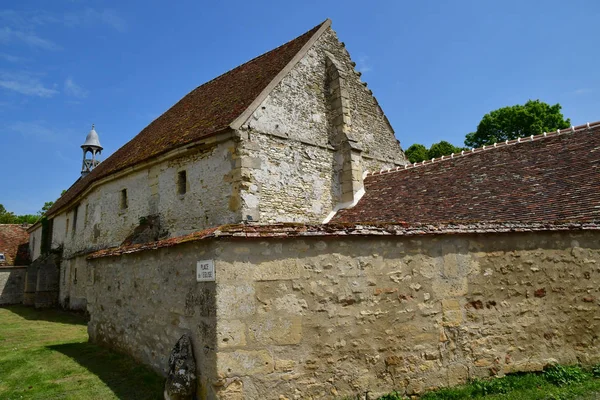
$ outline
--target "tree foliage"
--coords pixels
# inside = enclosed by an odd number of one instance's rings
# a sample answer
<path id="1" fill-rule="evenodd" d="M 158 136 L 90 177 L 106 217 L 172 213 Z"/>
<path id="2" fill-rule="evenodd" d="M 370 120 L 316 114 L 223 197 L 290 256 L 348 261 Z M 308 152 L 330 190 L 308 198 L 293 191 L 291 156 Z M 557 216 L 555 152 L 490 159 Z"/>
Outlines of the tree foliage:
<path id="1" fill-rule="evenodd" d="M 55 201 L 47 201 L 49 202 L 45 202 L 41 210 L 39 211 L 38 212 L 39 215 L 43 215 L 53 206 L 54 202 Z"/>
<path id="2" fill-rule="evenodd" d="M 407 150 L 406 148 L 405 154 L 407 158 L 411 163 L 420 162 L 428 158 L 427 149 L 424 145 L 420 144 L 412 144 Z"/>
<path id="3" fill-rule="evenodd" d="M 49 201 L 45 202 L 41 210 L 39 212 L 38 210 L 38 215 L 45 215 L 50 208 L 54 205 L 55 201 Z M 61 196 L 63 196 L 66 192 L 66 190 L 62 190 L 61 192 Z"/>
<path id="4" fill-rule="evenodd" d="M 449 155 L 453 153 L 458 153 L 463 149 L 458 147 L 457 147 L 446 141 L 441 141 L 438 143 L 433 144 L 428 151 L 428 156 L 431 160 L 431 158 L 440 158 L 438 157 Z"/>
<path id="5" fill-rule="evenodd" d="M 423 144 L 414 144 L 409 147 L 405 152 L 407 159 L 412 163 L 420 162 L 422 161 L 449 155 L 453 153 L 458 153 L 463 149 L 455 146 L 450 143 L 446 141 L 441 141 L 438 143 L 432 144 L 428 150 Z"/>
<path id="6" fill-rule="evenodd" d="M 7 211 L 5 207 L 0 203 L 0 224 L 33 224 L 40 220 L 40 217 L 46 214 L 46 213 L 53 205 L 55 201 L 49 201 L 45 202 L 41 210 L 35 215 L 28 214 L 22 215 L 15 215 L 13 212 Z M 63 190 L 61 196 L 67 191 Z"/>
<path id="7" fill-rule="evenodd" d="M 543 133 L 570 127 L 570 119 L 565 120 L 561 110 L 561 105 L 558 103 L 552 106 L 538 100 L 530 100 L 523 105 L 517 105 L 500 108 L 485 115 L 479 124 L 476 131 L 466 135 L 465 144 L 470 147 L 479 147 L 495 143 Z"/>
<path id="8" fill-rule="evenodd" d="M 24 215 L 16 215 L 12 212 L 6 210 L 4 206 L 0 203 L 0 224 L 24 224 L 22 223 L 32 224 L 36 222 L 39 218 L 39 216 L 26 214 Z"/>

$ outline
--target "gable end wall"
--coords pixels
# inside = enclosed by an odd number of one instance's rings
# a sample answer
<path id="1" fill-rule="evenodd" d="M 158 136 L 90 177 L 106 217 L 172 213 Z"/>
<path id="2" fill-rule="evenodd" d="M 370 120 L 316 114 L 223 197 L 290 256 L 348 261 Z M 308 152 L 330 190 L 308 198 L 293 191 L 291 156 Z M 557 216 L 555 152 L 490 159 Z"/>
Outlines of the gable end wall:
<path id="1" fill-rule="evenodd" d="M 338 166 L 344 163 L 338 150 L 340 143 L 332 143 L 334 124 L 335 101 L 343 101 L 345 111 L 344 124 L 348 139 L 358 146 L 354 154 L 361 155 L 359 170 L 377 170 L 405 164 L 406 160 L 392 129 L 372 93 L 362 82 L 345 48 L 338 40 L 333 29 L 327 29 L 298 63 L 267 97 L 240 129 L 242 140 L 239 156 L 248 159 L 241 174 L 245 183 L 242 187 L 242 217 L 263 223 L 282 222 L 321 222 L 342 200 L 342 172 Z M 343 88 L 331 88 L 327 71 L 328 58 L 343 72 Z M 343 99 L 331 99 L 330 90 L 335 90 Z"/>

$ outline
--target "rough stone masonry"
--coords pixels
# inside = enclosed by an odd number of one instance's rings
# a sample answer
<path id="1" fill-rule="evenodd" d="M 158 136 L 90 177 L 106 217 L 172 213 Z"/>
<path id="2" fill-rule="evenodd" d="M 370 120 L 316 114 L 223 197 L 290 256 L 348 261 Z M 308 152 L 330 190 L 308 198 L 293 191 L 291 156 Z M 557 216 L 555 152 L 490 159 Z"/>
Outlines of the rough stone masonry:
<path id="1" fill-rule="evenodd" d="M 88 287 L 91 339 L 131 353 L 164 374 L 169 350 L 183 333 L 190 333 L 199 370 L 199 394 L 206 399 L 316 399 L 368 393 L 375 396 L 395 390 L 408 394 L 464 382 L 470 378 L 496 376 L 515 371 L 539 370 L 549 362 L 593 364 L 600 361 L 598 336 L 600 331 L 600 244 L 598 232 L 541 232 L 536 233 L 437 235 L 410 237 L 329 237 L 233 239 L 210 239 L 116 257 L 108 256 L 90 260 L 95 282 Z M 198 259 L 215 259 L 216 282 L 195 283 L 195 266 Z"/>

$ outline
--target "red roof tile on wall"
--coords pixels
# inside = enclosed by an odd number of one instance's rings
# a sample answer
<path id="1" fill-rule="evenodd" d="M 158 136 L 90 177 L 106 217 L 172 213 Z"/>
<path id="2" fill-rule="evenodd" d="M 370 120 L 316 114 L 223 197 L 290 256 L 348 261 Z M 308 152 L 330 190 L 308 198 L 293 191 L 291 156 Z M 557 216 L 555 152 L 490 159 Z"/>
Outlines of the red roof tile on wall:
<path id="1" fill-rule="evenodd" d="M 467 155 L 388 173 L 375 174 L 365 178 L 365 194 L 355 207 L 339 211 L 330 223 L 358 223 L 387 224 L 394 223 L 423 224 L 491 222 L 514 222 L 525 223 L 548 222 L 585 222 L 600 221 L 600 124 L 592 124 L 592 128 L 578 127 L 577 131 L 540 137 L 521 139 L 521 143 L 494 148 L 490 146 Z"/>
<path id="2" fill-rule="evenodd" d="M 50 215 L 67 205 L 94 181 L 199 139 L 227 130 L 230 124 L 249 107 L 254 100 L 293 58 L 319 29 L 324 22 L 299 37 L 238 67 L 200 86 L 188 94 L 98 166 L 91 173 L 75 182 L 62 197 L 58 199 L 48 213 Z"/>
<path id="3" fill-rule="evenodd" d="M 309 225 L 294 223 L 280 223 L 276 224 L 264 225 L 259 224 L 253 225 L 240 224 L 220 226 L 182 236 L 141 244 L 124 244 L 118 247 L 108 248 L 88 253 L 86 259 L 91 260 L 100 258 L 118 256 L 172 247 L 187 243 L 215 239 L 232 239 L 251 240 L 307 238 L 311 237 L 320 239 L 333 238 L 399 236 L 415 237 L 414 236 L 452 234 L 535 232 L 584 231 L 600 231 L 600 225 L 592 223 L 543 224 L 537 223 L 511 224 L 445 224 L 427 225 L 413 224 L 409 226 L 404 224 L 396 225 L 376 225 L 376 226 L 344 224 L 337 225 L 333 224 Z"/>
<path id="4" fill-rule="evenodd" d="M 3 253 L 6 259 L 5 263 L 0 262 L 0 266 L 5 266 L 26 265 L 30 263 L 28 246 L 29 240 L 29 235 L 26 230 L 27 228 L 22 225 L 14 224 L 0 224 L 0 253 Z"/>

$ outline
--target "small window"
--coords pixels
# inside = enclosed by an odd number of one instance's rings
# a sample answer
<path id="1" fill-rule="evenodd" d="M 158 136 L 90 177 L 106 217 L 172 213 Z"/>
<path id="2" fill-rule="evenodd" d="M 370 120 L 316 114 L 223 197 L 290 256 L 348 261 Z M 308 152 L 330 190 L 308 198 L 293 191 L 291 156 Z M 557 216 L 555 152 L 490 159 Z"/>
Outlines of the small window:
<path id="1" fill-rule="evenodd" d="M 121 209 L 125 209 L 128 208 L 128 202 L 127 189 L 123 189 L 122 191 L 121 189 L 120 207 Z"/>
<path id="2" fill-rule="evenodd" d="M 0 253 L 0 262 L 5 262 L 6 260 L 5 255 L 2 253 Z"/>
<path id="3" fill-rule="evenodd" d="M 76 205 L 73 212 L 72 232 L 73 236 L 75 234 L 77 226 L 78 213 L 79 205 Z"/>
<path id="4" fill-rule="evenodd" d="M 88 223 L 89 208 L 89 204 L 86 204 L 85 208 L 84 221 L 84 228 L 87 227 Z"/>
<path id="5" fill-rule="evenodd" d="M 67 218 L 65 228 L 65 234 L 68 234 L 69 231 L 70 219 Z"/>
<path id="6" fill-rule="evenodd" d="M 177 183 L 178 193 L 181 194 L 185 194 L 187 190 L 187 181 L 186 170 L 178 172 L 178 178 Z"/>

